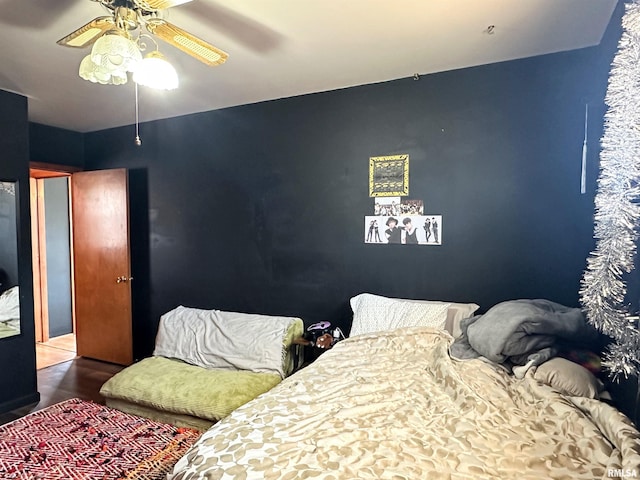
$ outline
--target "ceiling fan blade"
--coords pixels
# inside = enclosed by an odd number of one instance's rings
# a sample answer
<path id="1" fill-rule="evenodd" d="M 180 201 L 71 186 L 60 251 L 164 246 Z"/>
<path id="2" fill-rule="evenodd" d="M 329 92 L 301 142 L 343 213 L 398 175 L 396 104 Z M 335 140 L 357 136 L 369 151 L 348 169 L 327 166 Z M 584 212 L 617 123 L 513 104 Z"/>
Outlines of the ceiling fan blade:
<path id="1" fill-rule="evenodd" d="M 144 10 L 151 11 L 161 10 L 187 3 L 193 0 L 133 0 L 136 5 Z"/>
<path id="2" fill-rule="evenodd" d="M 113 17 L 107 16 L 98 17 L 61 39 L 57 41 L 57 44 L 64 46 L 79 48 L 83 48 L 93 43 L 108 30 L 114 28 L 115 22 Z"/>
<path id="3" fill-rule="evenodd" d="M 186 53 L 206 64 L 212 66 L 220 65 L 226 61 L 228 57 L 227 53 L 215 47 L 170 23 L 161 19 L 153 19 L 148 21 L 146 25 L 149 32 Z"/>

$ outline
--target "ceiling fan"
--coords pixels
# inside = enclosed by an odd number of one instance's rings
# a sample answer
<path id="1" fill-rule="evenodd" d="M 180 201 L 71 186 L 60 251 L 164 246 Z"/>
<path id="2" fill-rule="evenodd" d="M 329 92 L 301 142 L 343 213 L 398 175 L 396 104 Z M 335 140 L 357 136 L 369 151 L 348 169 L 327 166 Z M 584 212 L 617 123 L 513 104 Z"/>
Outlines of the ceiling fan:
<path id="1" fill-rule="evenodd" d="M 85 48 L 95 43 L 101 37 L 112 30 L 118 30 L 126 33 L 144 28 L 151 34 L 170 44 L 207 65 L 214 66 L 224 63 L 228 57 L 227 53 L 184 30 L 170 23 L 163 18 L 163 10 L 189 2 L 193 0 L 90 0 L 101 4 L 108 9 L 110 15 L 97 17 L 68 35 L 57 41 L 59 45 L 78 48 Z"/>

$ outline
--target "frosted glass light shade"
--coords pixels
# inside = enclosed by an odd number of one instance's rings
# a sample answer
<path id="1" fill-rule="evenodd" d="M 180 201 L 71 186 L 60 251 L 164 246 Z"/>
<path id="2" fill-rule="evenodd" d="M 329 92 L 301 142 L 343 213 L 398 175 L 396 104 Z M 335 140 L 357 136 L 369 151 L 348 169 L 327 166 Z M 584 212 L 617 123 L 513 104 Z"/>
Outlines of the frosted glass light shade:
<path id="1" fill-rule="evenodd" d="M 122 32 L 118 30 L 111 30 L 103 35 L 95 42 L 91 52 L 91 58 L 94 63 L 103 67 L 109 72 L 118 72 L 119 75 L 128 72 L 133 72 L 138 64 L 142 60 L 142 56 L 139 47 Z"/>
<path id="2" fill-rule="evenodd" d="M 148 54 L 138 65 L 133 75 L 133 79 L 137 84 L 157 89 L 170 90 L 177 88 L 179 84 L 178 76 L 175 69 L 165 58 L 160 52 L 155 51 Z"/>
<path id="3" fill-rule="evenodd" d="M 79 76 L 84 79 L 94 83 L 120 85 L 127 83 L 127 76 L 126 72 L 114 71 L 110 72 L 104 67 L 93 62 L 91 55 L 88 55 L 83 58 L 79 68 Z"/>

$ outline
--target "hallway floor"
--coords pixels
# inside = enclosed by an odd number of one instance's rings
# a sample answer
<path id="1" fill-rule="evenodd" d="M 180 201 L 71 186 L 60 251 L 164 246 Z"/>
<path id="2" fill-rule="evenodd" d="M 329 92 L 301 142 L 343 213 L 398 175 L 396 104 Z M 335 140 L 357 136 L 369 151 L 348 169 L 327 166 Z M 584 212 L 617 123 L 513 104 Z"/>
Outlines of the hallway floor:
<path id="1" fill-rule="evenodd" d="M 48 342 L 36 343 L 36 366 L 37 370 L 71 360 L 76 358 L 76 344 L 75 333 L 52 338 Z"/>

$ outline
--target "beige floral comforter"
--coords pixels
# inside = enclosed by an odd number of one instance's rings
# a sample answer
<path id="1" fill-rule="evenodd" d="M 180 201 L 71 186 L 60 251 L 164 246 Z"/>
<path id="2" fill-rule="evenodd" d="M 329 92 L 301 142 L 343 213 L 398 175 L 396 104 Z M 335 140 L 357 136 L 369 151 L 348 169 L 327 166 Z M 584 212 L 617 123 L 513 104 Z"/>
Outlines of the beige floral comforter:
<path id="1" fill-rule="evenodd" d="M 176 465 L 170 480 L 205 479 L 471 479 L 599 479 L 623 474 L 640 476 L 640 435 L 626 417 L 607 405 L 595 400 L 563 396 L 529 378 L 518 380 L 483 360 L 455 361 L 446 354 L 452 338 L 445 332 L 422 328 L 407 328 L 398 330 L 354 337 L 339 343 L 314 363 L 285 380 L 272 390 L 243 406 L 208 431 Z"/>

